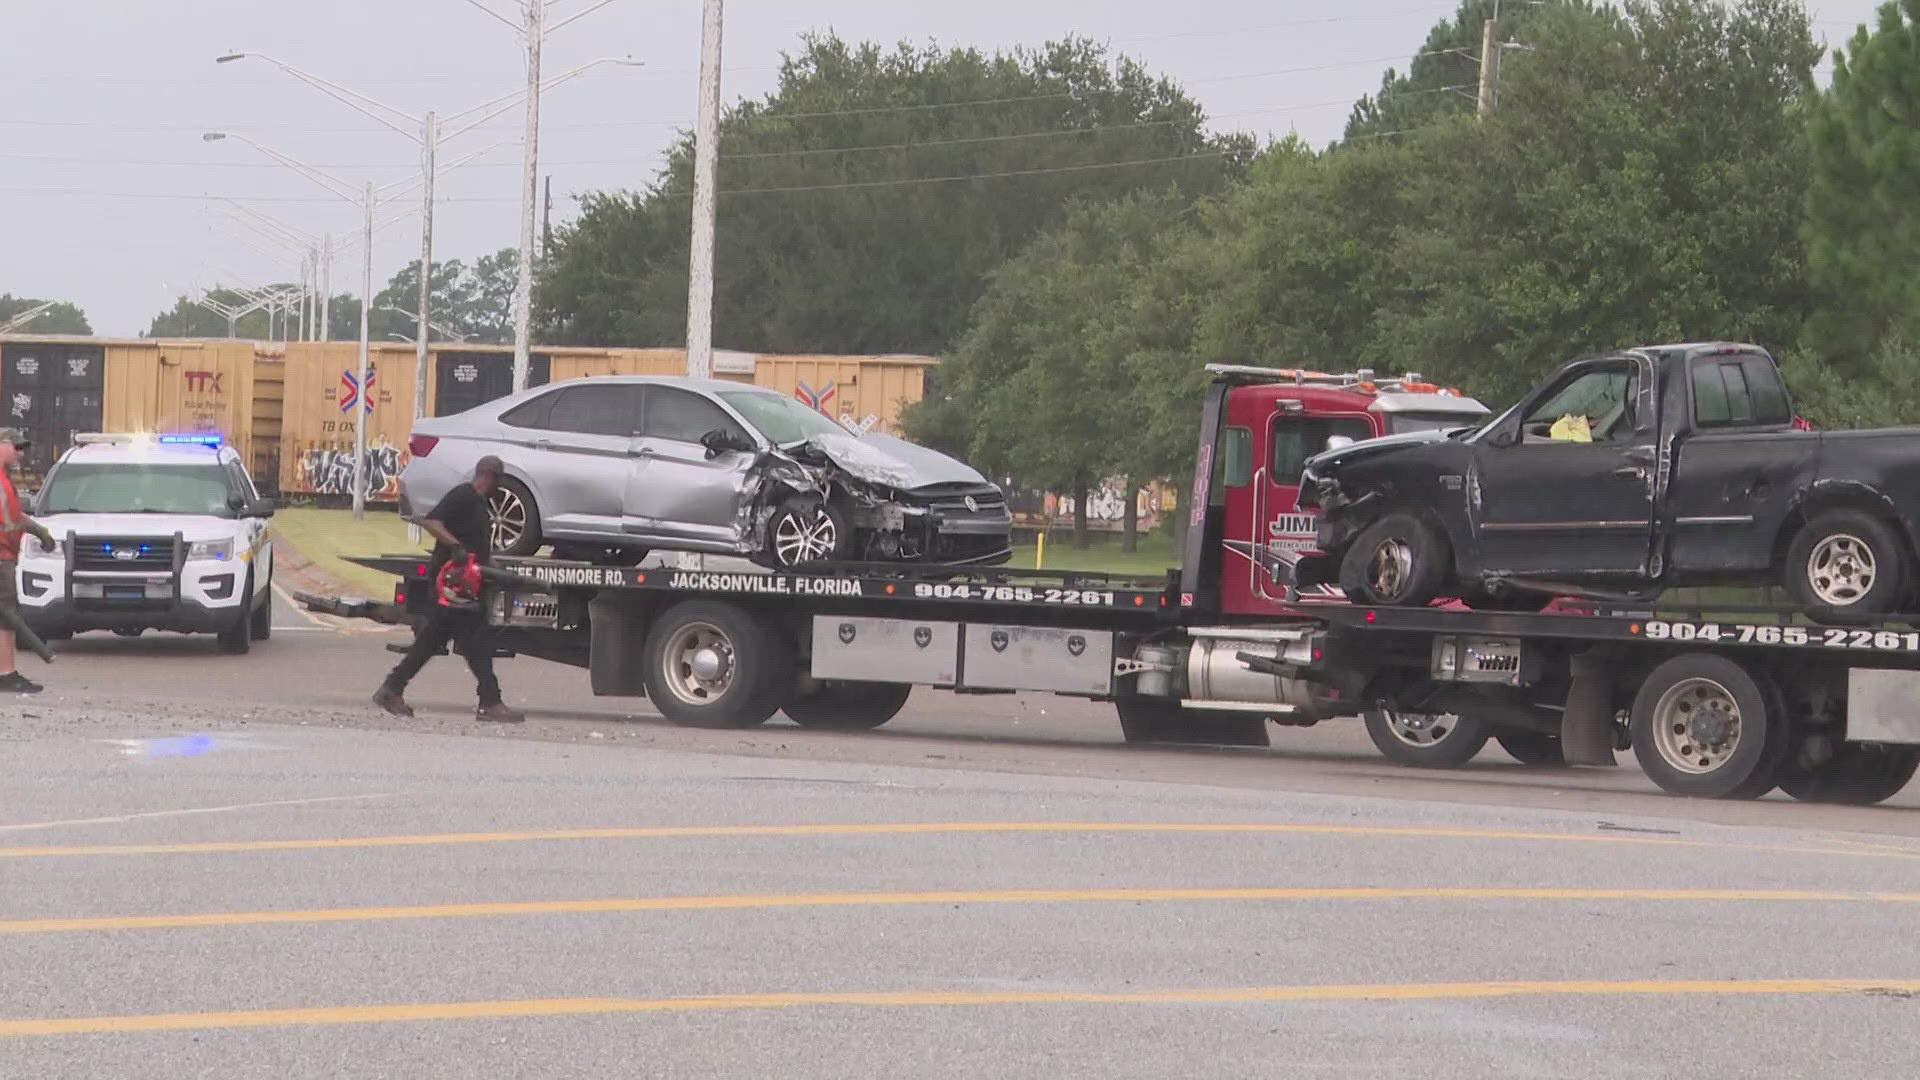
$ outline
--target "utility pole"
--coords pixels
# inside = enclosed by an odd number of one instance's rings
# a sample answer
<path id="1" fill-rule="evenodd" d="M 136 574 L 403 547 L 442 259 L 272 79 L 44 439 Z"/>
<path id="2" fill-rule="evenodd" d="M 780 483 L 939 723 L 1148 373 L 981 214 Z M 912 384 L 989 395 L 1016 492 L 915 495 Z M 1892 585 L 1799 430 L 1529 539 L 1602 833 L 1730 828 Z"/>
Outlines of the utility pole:
<path id="1" fill-rule="evenodd" d="M 423 221 L 416 337 L 416 366 L 414 416 L 416 421 L 426 416 L 426 402 L 429 373 L 430 302 L 433 241 L 433 215 L 436 148 L 440 137 L 435 112 L 429 111 L 424 115 L 421 147 L 423 156 Z"/>
<path id="2" fill-rule="evenodd" d="M 551 185 L 551 173 L 545 177 L 541 231 L 542 235 L 540 253 L 543 262 L 550 248 L 551 240 L 550 218 L 552 206 Z"/>
<path id="3" fill-rule="evenodd" d="M 1484 21 L 1479 71 L 1477 101 L 1477 115 L 1483 119 L 1491 115 L 1494 108 L 1500 56 L 1500 49 L 1498 41 L 1498 20 L 1497 15 Z"/>
<path id="4" fill-rule="evenodd" d="M 543 21 L 547 0 L 527 0 L 524 11 L 527 85 L 525 106 L 523 215 L 519 263 L 515 295 L 515 345 L 512 372 L 512 386 L 515 393 L 527 389 L 530 376 L 532 258 L 535 239 L 535 211 L 538 192 L 538 171 L 537 162 L 541 55 L 544 36 Z"/>
<path id="5" fill-rule="evenodd" d="M 711 372 L 717 153 L 722 47 L 722 0 L 704 0 L 704 11 L 697 124 L 687 332 L 687 374 L 693 377 L 708 378 Z"/>
<path id="6" fill-rule="evenodd" d="M 369 181 L 365 184 L 363 240 L 364 250 L 362 293 L 360 311 L 360 332 L 358 348 L 358 389 L 353 407 L 355 440 L 355 463 L 353 477 L 352 509 L 354 520 L 364 520 L 367 492 L 366 427 L 371 415 L 372 400 L 368 384 L 370 313 L 373 301 L 372 256 L 375 226 L 376 191 L 373 183 Z"/>

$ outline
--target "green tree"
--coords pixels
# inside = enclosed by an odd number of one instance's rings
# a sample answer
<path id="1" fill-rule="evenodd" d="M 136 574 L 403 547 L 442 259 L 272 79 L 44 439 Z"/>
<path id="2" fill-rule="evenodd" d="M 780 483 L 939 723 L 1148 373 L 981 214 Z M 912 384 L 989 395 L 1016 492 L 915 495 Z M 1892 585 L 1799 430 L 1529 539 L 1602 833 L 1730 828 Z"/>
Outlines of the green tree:
<path id="1" fill-rule="evenodd" d="M 1155 319 L 1141 320 L 1133 303 L 1138 283 L 1163 256 L 1178 230 L 1187 201 L 1176 192 L 1129 196 L 1109 204 L 1073 209 L 1063 224 L 1044 233 L 995 273 L 973 313 L 970 326 L 941 372 L 952 393 L 951 405 L 935 406 L 931 415 L 936 426 L 952 408 L 971 418 L 971 457 L 988 469 L 1076 495 L 1075 540 L 1082 546 L 1087 542 L 1085 507 L 1088 485 L 1118 474 L 1137 482 L 1157 476 L 1164 464 L 1140 434 L 1147 423 L 1152 395 L 1136 385 L 1128 364 L 1136 354 L 1169 341 L 1169 328 Z M 1136 537 L 1131 512 L 1126 519 L 1129 547 Z"/>
<path id="2" fill-rule="evenodd" d="M 1615 10 L 1545 9 L 1529 24 L 1527 48 L 1506 58 L 1500 108 L 1491 119 L 1440 121 L 1405 141 L 1404 221 L 1391 247 L 1390 294 L 1366 352 L 1386 366 L 1411 366 L 1469 384 L 1489 400 L 1505 400 L 1576 353 L 1655 341 L 1725 337 L 1784 347 L 1794 342 L 1808 310 L 1797 211 L 1806 198 L 1805 126 L 1801 110 L 1819 53 L 1797 0 L 1655 0 Z"/>
<path id="3" fill-rule="evenodd" d="M 1913 340 L 1920 320 L 1920 166 L 1920 1 L 1899 0 L 1881 5 L 1874 27 L 1861 26 L 1845 48 L 1835 50 L 1832 84 L 1809 108 L 1811 178 L 1806 205 L 1805 232 L 1810 274 L 1818 291 L 1819 311 L 1809 328 L 1808 344 L 1833 358 L 1840 372 L 1872 366 L 1880 341 L 1891 335 Z"/>
<path id="4" fill-rule="evenodd" d="M 1593 8 L 1587 0 L 1541 0 L 1535 3 L 1493 0 L 1463 0 L 1455 16 L 1436 24 L 1404 73 L 1390 68 L 1383 77 L 1380 90 L 1355 104 L 1344 132 L 1349 144 L 1394 137 L 1440 118 L 1472 114 L 1476 110 L 1484 22 L 1499 12 L 1499 38 L 1504 44 L 1524 40 L 1528 24 L 1545 6 L 1574 6 L 1586 12 Z"/>
<path id="5" fill-rule="evenodd" d="M 17 332 L 28 334 L 56 334 L 91 335 L 92 331 L 84 312 L 74 304 L 62 301 L 55 304 L 19 328 Z M 4 323 L 45 302 L 41 299 L 18 297 L 6 292 L 0 295 L 0 323 Z"/>
<path id="6" fill-rule="evenodd" d="M 728 108 L 721 124 L 715 334 L 723 346 L 784 351 L 939 353 L 956 340 L 990 273 L 1040 231 L 1063 220 L 1073 200 L 1105 201 L 1136 191 L 1216 191 L 1252 149 L 1247 139 L 1209 136 L 1201 109 L 1174 85 L 1084 39 L 989 55 L 976 50 L 852 45 L 831 36 L 809 36 L 798 55 L 785 58 L 776 93 Z M 684 339 L 692 163 L 690 139 L 684 139 L 649 190 L 588 194 L 578 220 L 559 229 L 542 275 L 538 308 L 554 339 L 571 343 L 656 344 Z"/>

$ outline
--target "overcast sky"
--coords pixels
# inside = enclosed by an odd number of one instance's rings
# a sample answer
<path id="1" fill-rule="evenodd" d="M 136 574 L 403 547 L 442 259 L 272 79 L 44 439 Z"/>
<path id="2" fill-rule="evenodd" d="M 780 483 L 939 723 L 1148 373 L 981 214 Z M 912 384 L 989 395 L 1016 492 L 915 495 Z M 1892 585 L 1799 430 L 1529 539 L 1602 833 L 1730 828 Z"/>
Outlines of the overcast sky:
<path id="1" fill-rule="evenodd" d="M 0 37 L 0 292 L 76 301 L 102 335 L 135 336 L 179 294 L 220 283 L 290 280 L 299 263 L 236 221 L 232 200 L 309 232 L 355 232 L 360 222 L 352 206 L 238 141 L 204 142 L 207 130 L 227 130 L 322 167 L 353 183 L 402 181 L 420 169 L 413 144 L 267 64 L 251 60 L 215 66 L 214 56 L 255 50 L 324 76 L 409 113 L 457 113 L 525 84 L 513 32 L 462 0 L 37 0 L 9 5 Z M 895 0 L 733 0 L 727 5 L 724 98 L 759 97 L 772 90 L 778 57 L 808 29 L 834 30 L 845 38 L 1001 48 L 1080 34 L 1103 40 L 1185 85 L 1219 127 L 1273 136 L 1295 130 L 1318 146 L 1338 136 L 1352 100 L 1375 89 L 1386 66 L 1403 67 L 1434 24 L 1457 6 L 1440 0 L 1190 0 L 1170 5 L 1161 0 L 961 0 L 936 4 Z M 617 0 L 549 37 L 544 68 L 550 76 L 603 56 L 631 56 L 646 68 L 602 68 L 544 97 L 540 166 L 553 177 L 555 219 L 571 214 L 573 192 L 645 184 L 677 128 L 691 127 L 695 108 L 700 0 Z M 518 110 L 444 147 L 442 161 L 494 146 L 472 164 L 441 180 L 435 258 L 467 258 L 518 243 Z M 375 289 L 419 251 L 418 217 L 387 225 L 375 243 Z M 1816 36 L 1840 43 L 1878 6 L 1875 0 L 1811 0 Z M 358 292 L 360 259 L 336 260 L 335 292 Z M 560 0 L 555 18 L 583 9 L 591 0 Z M 486 0 L 497 10 L 516 9 L 519 0 Z M 409 194 L 392 211 L 418 204 Z"/>

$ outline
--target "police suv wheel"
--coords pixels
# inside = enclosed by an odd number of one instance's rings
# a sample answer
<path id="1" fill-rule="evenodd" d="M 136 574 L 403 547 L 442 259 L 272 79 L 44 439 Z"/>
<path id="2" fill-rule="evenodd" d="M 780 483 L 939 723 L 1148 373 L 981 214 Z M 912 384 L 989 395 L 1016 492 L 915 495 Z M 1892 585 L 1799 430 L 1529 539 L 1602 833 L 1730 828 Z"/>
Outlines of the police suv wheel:
<path id="1" fill-rule="evenodd" d="M 253 641 L 263 641 L 271 639 L 272 623 L 271 579 L 269 579 L 268 587 L 263 598 L 254 607 L 250 622 L 250 635 Z"/>
<path id="2" fill-rule="evenodd" d="M 643 673 L 648 698 L 667 719 L 680 726 L 708 728 L 747 728 L 766 722 L 792 691 L 795 650 L 779 631 L 735 604 L 711 601 L 688 601 L 671 607 L 656 620 L 644 646 Z"/>
<path id="3" fill-rule="evenodd" d="M 218 643 L 221 651 L 236 655 L 249 653 L 252 640 L 252 608 L 254 593 L 252 577 L 249 571 L 240 605 L 235 609 L 234 622 L 218 633 Z"/>

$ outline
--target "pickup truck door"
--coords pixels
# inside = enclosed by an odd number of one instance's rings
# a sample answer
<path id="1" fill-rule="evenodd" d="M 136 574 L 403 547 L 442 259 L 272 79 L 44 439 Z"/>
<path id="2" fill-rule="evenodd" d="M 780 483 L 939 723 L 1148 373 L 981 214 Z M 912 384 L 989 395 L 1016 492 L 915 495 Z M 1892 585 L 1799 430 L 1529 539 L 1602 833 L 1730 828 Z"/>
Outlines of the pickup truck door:
<path id="1" fill-rule="evenodd" d="M 1783 382 L 1770 356 L 1737 352 L 1702 355 L 1687 360 L 1686 385 L 1668 389 L 1668 412 L 1690 418 L 1690 432 L 1676 444 L 1664 511 L 1673 520 L 1669 550 L 1672 570 L 1686 575 L 1766 570 L 1773 562 L 1775 540 L 1786 523 L 1802 479 L 1811 476 L 1820 439 L 1815 433 L 1791 431 L 1792 412 Z"/>
<path id="2" fill-rule="evenodd" d="M 1479 550 L 1460 560 L 1466 568 L 1483 572 L 1507 572 L 1557 580 L 1595 578 L 1637 578 L 1644 575 L 1651 550 L 1656 424 L 1650 365 L 1634 357 L 1615 357 L 1573 365 L 1475 443 L 1466 496 Z M 1589 438 L 1579 439 L 1579 421 L 1555 425 L 1568 417 L 1584 419 Z"/>

